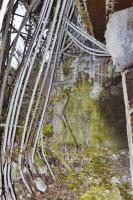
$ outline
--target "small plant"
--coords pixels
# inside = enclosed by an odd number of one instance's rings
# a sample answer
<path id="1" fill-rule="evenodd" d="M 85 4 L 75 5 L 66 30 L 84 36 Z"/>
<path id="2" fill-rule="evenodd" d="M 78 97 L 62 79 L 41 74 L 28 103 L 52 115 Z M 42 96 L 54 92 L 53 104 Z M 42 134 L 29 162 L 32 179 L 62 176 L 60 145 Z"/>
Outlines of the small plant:
<path id="1" fill-rule="evenodd" d="M 52 136 L 53 132 L 53 125 L 52 124 L 48 124 L 44 127 L 43 132 L 44 136 Z"/>

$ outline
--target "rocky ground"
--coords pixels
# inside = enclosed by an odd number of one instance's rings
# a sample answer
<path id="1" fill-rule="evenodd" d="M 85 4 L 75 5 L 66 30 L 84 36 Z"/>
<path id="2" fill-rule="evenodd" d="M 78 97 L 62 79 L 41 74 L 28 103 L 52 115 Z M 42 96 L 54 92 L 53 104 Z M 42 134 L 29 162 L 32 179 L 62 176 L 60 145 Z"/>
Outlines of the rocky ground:
<path id="1" fill-rule="evenodd" d="M 56 181 L 54 182 L 51 176 L 50 176 L 46 167 L 42 167 L 42 175 L 46 185 L 46 190 L 44 194 L 40 192 L 36 192 L 36 197 L 31 197 L 30 194 L 26 194 L 26 191 L 24 187 L 22 189 L 22 183 L 20 179 L 18 182 L 17 193 L 18 199 L 31 199 L 54 200 L 101 200 L 132 200 L 133 198 L 131 188 L 131 183 L 129 167 L 129 158 L 128 151 L 129 150 L 125 149 L 114 151 L 106 148 L 102 149 L 98 149 L 87 147 L 80 147 L 77 149 L 73 146 L 66 146 L 56 143 L 51 143 L 49 140 L 49 144 L 46 148 L 48 153 L 48 160 L 54 173 L 56 177 Z M 40 187 L 45 188 L 40 181 Z M 20 181 L 21 183 L 21 189 L 20 186 Z"/>

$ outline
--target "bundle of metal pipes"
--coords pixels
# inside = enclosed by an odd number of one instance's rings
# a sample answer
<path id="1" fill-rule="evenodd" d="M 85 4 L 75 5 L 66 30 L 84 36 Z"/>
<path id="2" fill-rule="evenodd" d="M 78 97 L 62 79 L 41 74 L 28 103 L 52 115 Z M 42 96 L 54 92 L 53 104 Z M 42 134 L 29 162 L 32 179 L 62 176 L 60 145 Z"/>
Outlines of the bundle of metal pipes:
<path id="1" fill-rule="evenodd" d="M 40 66 L 35 80 L 26 115 L 22 135 L 21 137 L 19 151 L 16 159 L 18 164 L 21 177 L 29 193 L 34 194 L 35 186 L 31 177 L 32 170 L 28 170 L 32 167 L 35 170 L 39 177 L 42 177 L 39 173 L 35 157 L 35 155 L 39 156 L 47 167 L 54 180 L 55 180 L 54 174 L 45 156 L 44 150 L 42 130 L 45 125 L 45 120 L 55 74 L 56 68 L 60 61 L 62 54 L 73 45 L 75 45 L 83 51 L 94 56 L 109 56 L 104 45 L 99 42 L 86 32 L 83 25 L 79 20 L 78 14 L 75 1 L 71 0 L 45 0 L 43 4 L 36 23 L 35 24 L 30 38 L 27 42 L 25 48 L 22 61 L 19 67 L 19 72 L 16 77 L 14 86 L 9 103 L 5 126 L 2 137 L 2 148 L 1 153 L 2 157 L 2 161 L 1 165 L 2 169 L 2 184 L 3 194 L 5 199 L 17 199 L 11 175 L 12 166 L 15 144 L 17 133 L 17 128 L 19 124 L 19 118 L 21 114 L 22 105 L 27 86 L 30 80 L 32 71 L 33 71 L 37 59 L 38 51 L 42 53 L 41 57 Z M 6 67 L 2 81 L 1 94 L 1 99 L 0 112 L 2 108 L 5 90 L 11 64 L 19 37 L 21 37 L 23 29 L 32 18 L 31 17 L 38 8 L 40 1 L 36 0 L 33 0 L 30 5 L 26 8 L 27 10 L 24 16 L 19 29 L 10 47 L 9 54 L 5 60 L 6 39 L 8 34 L 8 30 L 10 26 L 10 20 L 8 20 L 3 35 L 1 57 L 2 57 L 1 68 L 4 63 Z M 11 10 L 7 15 L 7 19 L 12 17 L 14 13 L 15 0 L 11 0 L 8 5 L 8 10 Z M 41 151 L 37 151 L 39 141 L 41 141 Z M 44 39 L 44 31 L 47 30 L 47 35 Z M 27 168 L 28 174 L 25 175 L 25 168 Z M 46 57 L 49 52 L 48 60 L 46 62 Z M 42 42 L 44 44 L 42 52 Z M 43 103 L 40 101 L 43 97 Z M 37 99 L 35 99 L 36 93 L 37 95 Z"/>
<path id="2" fill-rule="evenodd" d="M 107 57 L 105 56 L 110 57 L 109 53 L 106 51 L 106 47 L 101 43 L 94 38 L 90 35 L 80 28 L 78 27 L 67 19 L 66 18 L 66 22 L 68 26 L 66 31 L 71 40 L 75 43 L 75 45 L 79 46 L 79 48 L 80 48 L 85 52 L 86 52 L 91 55 L 98 56 Z M 87 40 L 91 43 L 88 44 L 91 46 L 92 43 L 92 46 L 96 46 L 94 50 L 94 47 L 87 47 L 89 46 L 85 44 L 84 45 L 83 41 L 86 42 Z M 86 39 L 84 41 L 83 38 L 81 43 L 80 39 L 82 37 Z M 71 29 L 68 28 L 70 27 Z M 74 33 L 75 35 L 72 34 Z M 75 33 L 76 31 L 76 35 Z M 79 36 L 80 34 L 80 37 Z M 78 37 L 75 37 L 76 36 Z"/>

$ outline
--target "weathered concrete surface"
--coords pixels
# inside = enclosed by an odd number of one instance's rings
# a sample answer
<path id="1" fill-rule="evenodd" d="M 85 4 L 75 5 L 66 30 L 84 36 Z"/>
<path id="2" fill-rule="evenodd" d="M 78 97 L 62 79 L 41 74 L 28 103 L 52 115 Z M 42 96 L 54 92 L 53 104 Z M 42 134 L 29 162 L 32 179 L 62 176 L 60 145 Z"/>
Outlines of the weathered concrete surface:
<path id="1" fill-rule="evenodd" d="M 113 64 L 117 66 L 117 71 L 121 71 L 123 68 L 124 67 L 128 67 L 132 65 L 133 63 L 133 20 L 133 7 L 127 9 L 113 13 L 107 25 L 107 29 L 105 35 L 106 41 L 106 45 L 108 50 L 111 55 L 113 60 Z"/>
<path id="2" fill-rule="evenodd" d="M 69 125 L 76 140 L 79 145 L 86 145 L 90 146 L 99 147 L 122 148 L 127 146 L 126 130 L 125 117 L 123 97 L 121 96 L 122 92 L 122 86 L 114 80 L 115 85 L 110 88 L 110 92 L 108 89 L 102 90 L 105 84 L 105 80 L 108 80 L 106 84 L 107 85 L 111 84 L 111 71 L 112 67 L 111 63 L 108 63 L 108 60 L 102 59 L 91 60 L 84 55 L 77 58 L 68 63 L 67 62 L 62 65 L 59 70 L 60 77 L 58 76 L 57 82 L 61 83 L 57 93 L 54 100 L 54 107 L 53 128 L 54 132 L 60 136 L 64 135 L 64 141 L 69 144 L 75 144 L 68 126 Z M 64 127 L 63 119 L 65 118 L 68 123 Z M 100 74 L 106 75 L 101 82 Z M 63 66 L 64 71 L 61 70 Z M 98 70 L 98 66 L 101 68 Z M 99 73 L 99 76 L 96 75 Z M 106 68 L 106 72 L 104 71 Z"/>

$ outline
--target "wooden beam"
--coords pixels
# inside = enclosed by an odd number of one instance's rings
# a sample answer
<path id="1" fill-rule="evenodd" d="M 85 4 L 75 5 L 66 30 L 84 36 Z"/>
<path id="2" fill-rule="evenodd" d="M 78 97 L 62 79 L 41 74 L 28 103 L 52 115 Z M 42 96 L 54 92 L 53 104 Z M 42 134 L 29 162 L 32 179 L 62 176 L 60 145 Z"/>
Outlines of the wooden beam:
<path id="1" fill-rule="evenodd" d="M 119 11 L 120 10 L 125 9 L 132 6 L 133 4 L 133 0 L 117 0 L 117 3 L 115 5 L 115 11 Z"/>
<path id="2" fill-rule="evenodd" d="M 126 76 L 127 78 L 128 71 L 126 71 L 122 73 L 122 81 L 123 91 L 125 106 L 126 120 L 127 128 L 127 132 L 128 144 L 129 148 L 130 164 L 131 175 L 132 185 L 132 190 L 133 188 L 133 140 L 132 136 L 133 136 L 132 130 L 131 117 L 131 113 L 132 109 L 130 109 L 128 94 L 127 85 Z"/>
<path id="3" fill-rule="evenodd" d="M 104 0 L 86 0 L 87 2 L 87 7 L 89 12 L 92 25 L 93 26 L 94 34 L 96 38 L 97 39 L 102 42 L 106 39 L 104 39 L 104 35 L 106 28 L 106 1 Z"/>

